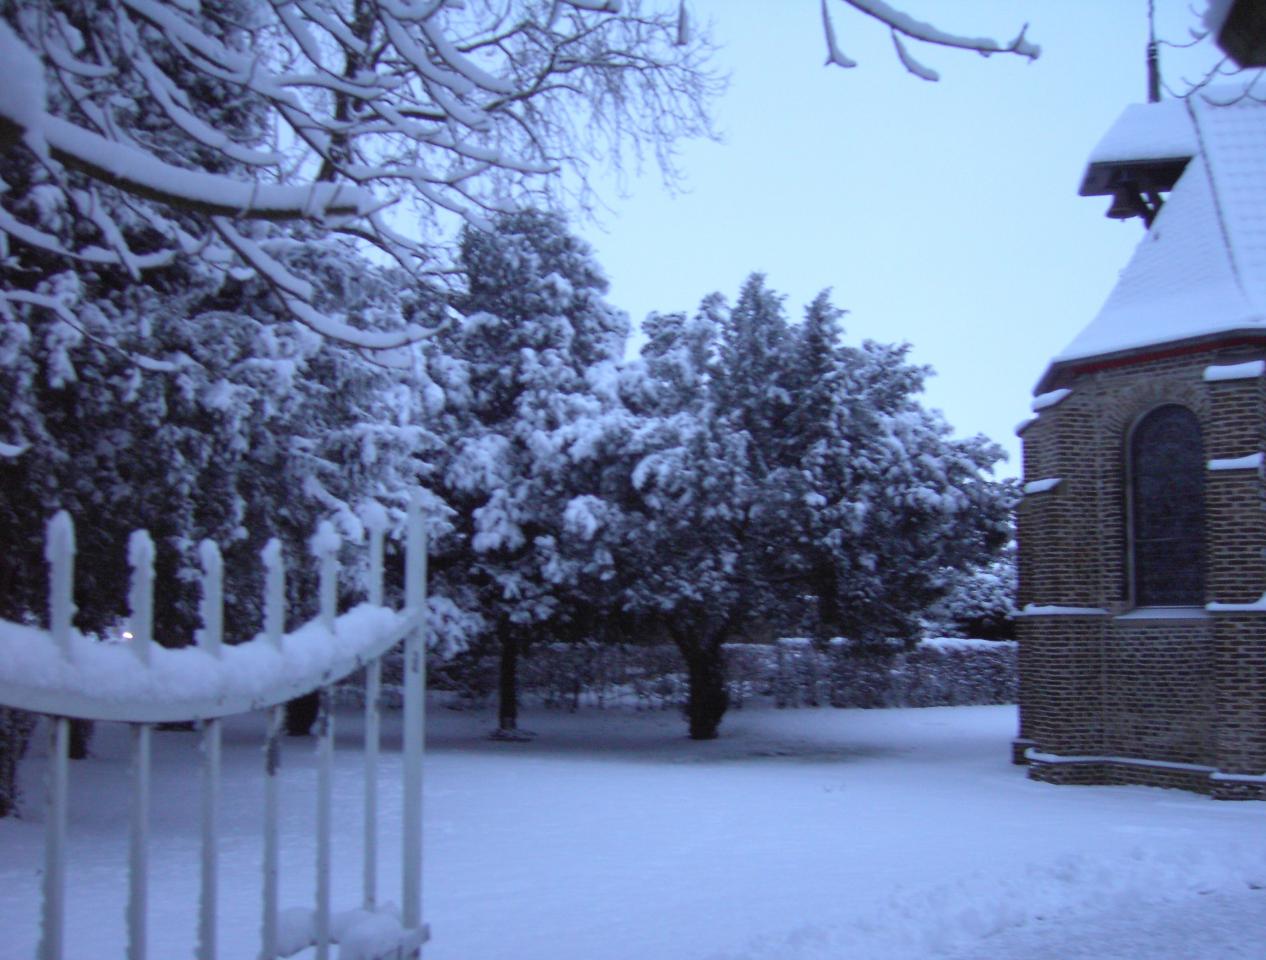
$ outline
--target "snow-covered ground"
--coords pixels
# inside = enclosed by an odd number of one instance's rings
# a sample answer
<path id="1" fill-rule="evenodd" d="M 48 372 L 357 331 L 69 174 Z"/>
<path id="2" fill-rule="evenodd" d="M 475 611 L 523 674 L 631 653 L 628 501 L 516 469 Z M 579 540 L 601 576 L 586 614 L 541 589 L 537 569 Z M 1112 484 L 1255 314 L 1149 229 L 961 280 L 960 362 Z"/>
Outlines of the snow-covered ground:
<path id="1" fill-rule="evenodd" d="M 727 716 L 720 741 L 689 742 L 675 713 L 589 712 L 573 715 L 529 711 L 523 725 L 539 734 L 533 743 L 488 742 L 489 715 L 431 709 L 426 779 L 425 913 L 435 932 L 427 960 L 897 960 L 934 957 L 1021 960 L 1032 958 L 1255 958 L 1266 956 L 1266 803 L 1220 803 L 1178 792 L 1135 787 L 1061 788 L 1032 783 L 1007 761 L 1014 707 L 970 707 L 875 711 L 746 709 Z M 120 956 L 124 924 L 126 836 L 126 737 L 106 727 L 96 740 L 97 759 L 73 765 L 68 957 Z M 156 734 L 151 956 L 192 956 L 198 876 L 196 738 L 187 732 Z M 260 870 L 259 716 L 233 720 L 225 743 L 222 957 L 251 957 L 257 948 Z M 27 820 L 0 822 L 0 957 L 32 957 L 37 942 L 42 760 L 36 754 L 24 766 Z M 283 903 L 310 903 L 314 856 L 307 842 L 314 814 L 314 758 L 310 744 L 293 741 L 287 755 Z M 336 804 L 336 909 L 355 905 L 360 887 L 359 755 L 352 750 L 357 721 L 347 718 Z M 398 757 L 387 754 L 381 806 L 385 834 L 393 834 L 399 816 Z M 381 872 L 386 899 L 398 888 L 399 863 L 387 842 Z M 398 748 L 398 717 L 390 718 L 389 750 Z"/>

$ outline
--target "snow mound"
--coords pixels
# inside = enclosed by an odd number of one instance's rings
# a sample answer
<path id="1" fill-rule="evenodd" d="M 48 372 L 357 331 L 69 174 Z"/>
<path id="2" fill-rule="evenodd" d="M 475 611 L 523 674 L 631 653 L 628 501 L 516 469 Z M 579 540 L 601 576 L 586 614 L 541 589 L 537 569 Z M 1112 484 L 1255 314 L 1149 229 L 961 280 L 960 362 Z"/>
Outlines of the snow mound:
<path id="1" fill-rule="evenodd" d="M 398 908 L 392 903 L 373 910 L 358 908 L 334 914 L 330 919 L 330 941 L 339 947 L 337 960 L 384 960 L 414 956 L 417 949 L 429 939 L 429 930 L 425 924 L 420 929 L 409 929 L 402 926 Z M 293 907 L 279 913 L 277 949 L 280 956 L 289 957 L 318 944 L 316 910 L 304 907 Z"/>

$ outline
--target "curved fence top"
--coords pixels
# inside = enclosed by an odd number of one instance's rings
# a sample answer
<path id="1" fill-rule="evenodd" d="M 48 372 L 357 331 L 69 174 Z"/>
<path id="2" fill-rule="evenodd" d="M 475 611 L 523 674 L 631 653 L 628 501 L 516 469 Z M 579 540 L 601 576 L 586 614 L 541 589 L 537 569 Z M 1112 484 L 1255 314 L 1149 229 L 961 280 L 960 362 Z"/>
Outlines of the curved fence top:
<path id="1" fill-rule="evenodd" d="M 0 704 L 42 713 L 87 719 L 138 722 L 178 722 L 226 716 L 275 705 L 340 680 L 387 651 L 421 623 L 421 613 L 363 604 L 337 617 L 328 628 L 319 617 L 280 638 L 279 644 L 263 634 L 244 644 L 226 645 L 213 652 L 197 645 L 170 650 L 151 643 L 144 662 L 130 644 L 101 642 L 71 630 L 65 652 L 49 631 L 0 620 Z"/>

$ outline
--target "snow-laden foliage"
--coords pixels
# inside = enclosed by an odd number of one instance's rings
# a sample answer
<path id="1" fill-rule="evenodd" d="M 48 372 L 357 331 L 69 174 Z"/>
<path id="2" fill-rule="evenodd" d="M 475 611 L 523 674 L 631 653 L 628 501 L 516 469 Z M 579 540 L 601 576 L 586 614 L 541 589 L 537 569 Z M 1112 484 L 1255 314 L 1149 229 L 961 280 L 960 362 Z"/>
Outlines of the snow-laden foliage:
<path id="1" fill-rule="evenodd" d="M 682 138 L 710 134 L 707 108 L 721 86 L 706 66 L 711 48 L 705 33 L 681 34 L 677 6 L 638 0 L 615 4 L 562 0 L 324 0 L 161 2 L 154 0 L 95 0 L 71 5 L 42 1 L 5 5 L 0 16 L 0 45 L 8 71 L 0 101 L 0 195 L 5 194 L 11 168 L 37 166 L 43 173 L 42 203 L 35 211 L 0 199 L 0 247 L 37 246 L 68 267 L 84 262 L 122 266 L 134 279 L 151 267 L 193 257 L 216 270 L 251 269 L 298 320 L 324 333 L 372 349 L 424 337 L 424 327 L 372 329 L 348 325 L 316 305 L 313 287 L 260 242 L 295 223 L 375 244 L 418 278 L 444 266 L 435 241 L 450 231 L 453 214 L 474 219 L 536 200 L 588 199 L 588 164 L 654 161 L 671 178 L 674 144 Z M 50 224 L 50 208 L 59 209 L 62 223 Z"/>
<path id="2" fill-rule="evenodd" d="M 413 371 L 386 371 L 288 318 L 257 277 L 225 278 L 175 264 L 149 272 L 145 283 L 129 282 L 115 266 L 52 274 L 33 291 L 58 306 L 54 311 L 37 302 L 13 304 L 0 334 L 0 396 L 9 416 L 4 439 L 22 452 L 0 459 L 6 497 L 0 508 L 0 529 L 8 549 L 0 560 L 4 616 L 12 620 L 41 611 L 44 604 L 43 523 L 57 509 L 69 510 L 79 524 L 78 625 L 85 630 L 103 630 L 124 612 L 126 573 L 122 547 L 131 529 L 148 528 L 158 546 L 158 636 L 186 636 L 196 619 L 198 544 L 210 537 L 225 551 L 227 624 L 237 638 L 259 629 L 258 551 L 272 535 L 284 541 L 295 597 L 311 576 L 306 540 L 320 518 L 332 518 L 345 538 L 362 539 L 361 508 L 370 499 L 401 511 L 408 486 L 426 478 L 426 452 L 439 442 L 421 423 L 440 393 L 419 362 Z M 293 240 L 276 253 L 312 279 L 316 302 L 351 317 L 401 324 L 398 276 L 364 262 L 346 244 Z M 21 256 L 5 265 L 19 276 L 31 261 Z M 403 305 L 421 317 L 428 305 Z"/>
<path id="3" fill-rule="evenodd" d="M 38 717 L 27 712 L 0 706 L 0 818 L 12 815 L 17 809 L 20 797 L 17 773 L 19 764 L 26 751 L 30 737 L 35 728 Z"/>
<path id="4" fill-rule="evenodd" d="M 802 324 L 787 323 L 780 298 L 753 275 L 731 309 L 718 295 L 707 298 L 695 316 L 651 316 L 640 362 L 627 373 L 625 396 L 644 417 L 625 452 L 632 459 L 620 568 L 635 572 L 625 584 L 621 602 L 628 611 L 661 620 L 685 657 L 691 680 L 690 719 L 693 736 L 713 736 L 725 706 L 723 645 L 760 619 L 786 623 L 801 617 L 807 601 L 816 633 L 870 643 L 919 635 L 920 614 L 953 586 L 952 571 L 986 562 L 1010 537 L 1010 488 L 987 477 L 1002 451 L 982 438 L 954 439 L 940 415 L 922 408 L 918 396 L 927 371 L 906 361 L 907 348 L 867 342 L 858 347 L 842 345 L 838 312 L 824 293 L 813 302 Z"/>
<path id="5" fill-rule="evenodd" d="M 1017 572 L 1015 543 L 1013 543 L 986 565 L 948 572 L 952 586 L 945 596 L 927 609 L 925 620 L 930 634 L 954 637 L 976 637 L 996 640 L 1014 638 L 1014 618 L 1017 612 Z"/>
<path id="6" fill-rule="evenodd" d="M 492 231 L 467 229 L 459 252 L 469 291 L 457 303 L 464 319 L 436 340 L 447 356 L 442 382 L 450 407 L 452 431 L 439 483 L 456 513 L 464 550 L 433 563 L 453 592 L 480 611 L 488 639 L 500 645 L 507 675 L 503 725 L 513 726 L 513 659 L 519 646 L 545 631 L 559 631 L 578 620 L 592 621 L 594 586 L 614 578 L 614 557 L 605 542 L 613 509 L 604 494 L 620 461 L 614 456 L 631 420 L 611 383 L 629 329 L 626 315 L 604 302 L 606 282 L 589 251 L 556 216 L 529 211 L 500 218 Z"/>

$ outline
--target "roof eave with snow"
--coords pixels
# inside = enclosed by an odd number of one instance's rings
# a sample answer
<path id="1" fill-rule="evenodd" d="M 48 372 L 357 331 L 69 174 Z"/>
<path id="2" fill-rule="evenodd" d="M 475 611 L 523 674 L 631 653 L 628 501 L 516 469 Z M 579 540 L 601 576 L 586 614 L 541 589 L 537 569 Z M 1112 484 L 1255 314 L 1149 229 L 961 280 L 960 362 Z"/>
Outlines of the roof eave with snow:
<path id="1" fill-rule="evenodd" d="M 1193 150 L 1171 192 L 1098 315 L 1052 361 L 1035 390 L 1046 392 L 1084 371 L 1121 366 L 1157 356 L 1193 352 L 1223 342 L 1266 342 L 1266 103 L 1208 95 L 1202 99 L 1137 105 L 1128 109 L 1091 154 L 1084 184 L 1112 190 L 1105 176 L 1113 170 L 1158 170 L 1186 145 Z"/>
<path id="2" fill-rule="evenodd" d="M 1266 350 L 1266 317 L 1259 317 L 1256 322 L 1248 322 L 1187 339 L 1126 349 L 1111 353 L 1100 353 L 1087 357 L 1059 358 L 1052 361 L 1034 389 L 1035 396 L 1067 386 L 1077 376 L 1139 364 L 1145 362 L 1168 359 L 1201 353 L 1217 347 L 1259 347 Z"/>

